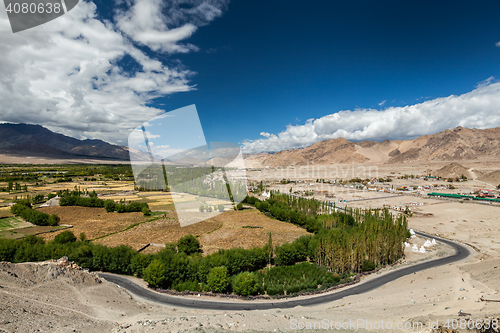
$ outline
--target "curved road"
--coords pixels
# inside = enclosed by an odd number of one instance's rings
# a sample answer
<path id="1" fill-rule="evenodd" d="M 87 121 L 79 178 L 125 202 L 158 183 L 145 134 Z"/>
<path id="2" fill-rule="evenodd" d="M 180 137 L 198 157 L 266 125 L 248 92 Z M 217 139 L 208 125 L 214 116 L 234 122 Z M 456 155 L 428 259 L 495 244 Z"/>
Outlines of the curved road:
<path id="1" fill-rule="evenodd" d="M 435 239 L 454 248 L 456 253 L 445 258 L 441 258 L 396 270 L 362 283 L 357 284 L 350 288 L 336 292 L 332 292 L 306 298 L 272 302 L 244 301 L 246 302 L 227 302 L 200 300 L 189 298 L 176 297 L 158 293 L 140 286 L 123 276 L 105 273 L 99 273 L 100 276 L 110 282 L 114 283 L 136 295 L 148 300 L 168 305 L 175 306 L 201 309 L 218 310 L 233 310 L 237 311 L 246 310 L 284 309 L 299 306 L 309 306 L 338 300 L 348 296 L 365 293 L 406 275 L 431 268 L 448 264 L 459 261 L 468 257 L 470 253 L 469 249 L 464 245 L 422 233 L 416 232 L 418 235 Z"/>

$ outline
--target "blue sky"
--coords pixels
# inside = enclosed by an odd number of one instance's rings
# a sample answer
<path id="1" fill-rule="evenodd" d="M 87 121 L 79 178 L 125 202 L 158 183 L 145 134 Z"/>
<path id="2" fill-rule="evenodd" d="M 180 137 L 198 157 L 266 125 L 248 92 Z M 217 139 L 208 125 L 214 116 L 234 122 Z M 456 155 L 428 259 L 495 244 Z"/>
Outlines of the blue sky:
<path id="1" fill-rule="evenodd" d="M 359 108 L 377 108 L 414 104 L 425 99 L 463 94 L 472 90 L 477 83 L 492 76 L 500 77 L 500 49 L 494 45 L 500 38 L 500 21 L 496 18 L 500 5 L 498 1 L 482 1 L 473 4 L 469 1 L 275 1 L 237 1 L 229 3 L 228 12 L 189 39 L 203 51 L 179 56 L 184 64 L 198 73 L 192 80 L 198 90 L 183 94 L 178 94 L 162 100 L 166 107 L 176 108 L 189 103 L 196 104 L 207 135 L 217 140 L 231 140 L 254 139 L 259 132 L 279 133 L 288 124 L 303 124 L 308 118 L 318 118 L 338 111 Z M 205 52 L 214 48 L 213 54 Z M 383 106 L 377 105 L 385 100 Z"/>
<path id="2" fill-rule="evenodd" d="M 35 122 L 71 136 L 99 138 L 122 145 L 127 132 L 164 110 L 168 111 L 195 104 L 208 141 L 224 141 L 240 143 L 250 152 L 280 150 L 308 145 L 320 140 L 342 136 L 352 140 L 405 139 L 458 126 L 486 128 L 500 126 L 500 87 L 495 78 L 500 78 L 500 20 L 496 17 L 500 11 L 500 1 L 486 1 L 298 1 L 155 0 L 97 1 L 83 1 L 67 16 L 41 27 L 47 41 L 52 41 L 54 55 L 75 45 L 82 36 L 96 52 L 76 56 L 75 63 L 67 64 L 66 72 L 77 64 L 93 64 L 93 57 L 103 60 L 93 68 L 93 76 L 77 71 L 69 85 L 79 89 L 68 89 L 62 103 L 60 94 L 68 79 L 38 86 L 31 79 L 31 91 L 37 91 L 32 104 L 14 112 L 20 101 L 4 107 L 4 121 Z M 36 45 L 33 35 L 28 33 L 11 35 L 3 31 L 0 41 L 12 46 L 4 52 L 29 44 Z M 28 71 L 27 65 L 18 64 L 19 72 L 8 70 L 6 58 L 0 73 L 13 79 Z M 34 110 L 37 99 L 47 101 L 44 112 Z M 93 90 L 82 88 L 92 81 Z M 7 90 L 8 83 L 6 78 L 3 83 Z"/>

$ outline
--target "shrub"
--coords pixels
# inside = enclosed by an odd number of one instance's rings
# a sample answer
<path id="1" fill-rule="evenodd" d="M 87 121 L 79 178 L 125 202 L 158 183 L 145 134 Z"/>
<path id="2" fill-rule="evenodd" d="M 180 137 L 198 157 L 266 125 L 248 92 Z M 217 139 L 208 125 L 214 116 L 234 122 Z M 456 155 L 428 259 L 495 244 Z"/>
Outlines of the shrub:
<path id="1" fill-rule="evenodd" d="M 57 226 L 59 224 L 60 220 L 60 218 L 55 214 L 51 214 L 48 219 L 48 225 L 51 226 Z"/>
<path id="2" fill-rule="evenodd" d="M 151 213 L 148 207 L 143 206 L 142 211 L 143 215 L 146 216 L 150 216 L 151 214 Z"/>
<path id="3" fill-rule="evenodd" d="M 75 242 L 77 238 L 76 237 L 71 231 L 65 231 L 55 236 L 54 241 L 56 243 L 60 244 L 64 244 L 72 242 Z"/>
<path id="4" fill-rule="evenodd" d="M 372 262 L 368 260 L 365 260 L 362 266 L 362 271 L 364 272 L 371 271 L 375 270 L 376 266 L 375 263 Z"/>
<path id="5" fill-rule="evenodd" d="M 125 210 L 125 205 L 121 204 L 116 204 L 115 209 L 118 213 L 123 213 L 127 210 Z"/>
<path id="6" fill-rule="evenodd" d="M 248 204 L 255 205 L 256 203 L 262 201 L 255 197 L 247 196 L 246 196 L 244 200 L 243 201 L 243 202 Z"/>
<path id="7" fill-rule="evenodd" d="M 39 244 L 45 244 L 45 240 L 42 238 L 35 235 L 29 235 L 24 237 L 23 241 L 32 245 Z"/>
<path id="8" fill-rule="evenodd" d="M 114 212 L 116 208 L 116 204 L 113 200 L 109 199 L 104 201 L 104 207 L 106 211 L 107 212 Z"/>
<path id="9" fill-rule="evenodd" d="M 242 210 L 243 208 L 243 207 L 242 203 L 238 203 L 236 207 L 238 211 L 239 210 Z"/>
<path id="10" fill-rule="evenodd" d="M 196 281 L 188 281 L 184 282 L 179 282 L 173 285 L 172 288 L 177 291 L 181 292 L 185 291 L 189 291 L 198 292 L 202 290 L 200 284 Z"/>
<path id="11" fill-rule="evenodd" d="M 165 267 L 161 261 L 157 260 L 153 260 L 147 267 L 143 272 L 143 277 L 146 282 L 151 286 L 157 288 L 162 286 L 165 280 Z"/>
<path id="12" fill-rule="evenodd" d="M 233 280 L 232 288 L 235 293 L 240 295 L 247 296 L 254 294 L 258 289 L 259 285 L 257 281 L 256 277 L 254 273 L 246 272 L 242 272 L 234 277 Z"/>
<path id="13" fill-rule="evenodd" d="M 287 243 L 284 244 L 276 248 L 275 252 L 276 256 L 275 263 L 279 266 L 286 266 L 293 265 L 297 260 L 297 252 L 293 244 Z"/>
<path id="14" fill-rule="evenodd" d="M 187 254 L 188 255 L 201 252 L 201 247 L 199 242 L 197 238 L 196 238 L 192 235 L 187 235 L 181 238 L 180 238 L 178 242 L 177 243 L 177 248 L 178 252 L 183 252 Z"/>
<path id="15" fill-rule="evenodd" d="M 152 260 L 152 255 L 148 254 L 144 254 L 138 253 L 131 259 L 131 269 L 133 274 L 138 277 L 142 277 L 144 275 L 144 271 L 151 263 L 153 259 Z"/>
<path id="16" fill-rule="evenodd" d="M 286 293 L 288 295 L 309 290 L 311 291 L 315 290 L 324 289 L 337 284 L 341 281 L 340 277 L 327 271 L 327 269 L 311 263 L 304 262 L 296 265 L 275 267 L 261 271 L 256 273 L 257 281 L 264 282 L 262 289 L 266 291 L 269 296 Z"/>
<path id="17" fill-rule="evenodd" d="M 208 275 L 207 280 L 208 287 L 212 292 L 221 293 L 226 291 L 228 286 L 229 280 L 228 272 L 227 267 L 221 266 L 219 267 L 215 267 L 211 269 Z"/>

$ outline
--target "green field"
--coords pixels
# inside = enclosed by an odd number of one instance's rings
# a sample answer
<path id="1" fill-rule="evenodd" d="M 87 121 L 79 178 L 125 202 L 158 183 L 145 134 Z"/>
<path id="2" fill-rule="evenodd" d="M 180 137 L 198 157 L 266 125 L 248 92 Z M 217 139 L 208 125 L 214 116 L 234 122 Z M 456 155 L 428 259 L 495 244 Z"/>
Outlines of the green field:
<path id="1" fill-rule="evenodd" d="M 0 238 L 16 239 L 20 239 L 26 236 L 31 235 L 37 235 L 45 233 L 53 232 L 70 228 L 72 228 L 67 226 L 31 226 L 22 228 L 0 231 Z"/>
<path id="2" fill-rule="evenodd" d="M 0 218 L 0 231 L 6 231 L 4 230 L 14 229 L 27 226 L 30 225 L 23 221 L 21 218 L 17 217 L 6 217 L 4 218 Z"/>
<path id="3" fill-rule="evenodd" d="M 42 233 L 51 232 L 63 229 L 68 228 L 67 226 L 58 226 L 54 227 L 46 226 L 35 226 L 25 221 L 19 217 L 7 217 L 5 218 L 0 218 L 0 238 L 12 238 L 17 239 L 22 238 L 27 235 L 34 235 Z"/>

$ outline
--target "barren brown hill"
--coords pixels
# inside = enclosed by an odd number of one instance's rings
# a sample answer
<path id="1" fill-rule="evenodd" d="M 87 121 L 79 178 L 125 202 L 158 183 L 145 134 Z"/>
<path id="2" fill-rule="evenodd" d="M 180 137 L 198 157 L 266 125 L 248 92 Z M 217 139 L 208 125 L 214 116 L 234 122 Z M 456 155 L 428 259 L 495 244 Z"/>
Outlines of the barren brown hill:
<path id="1" fill-rule="evenodd" d="M 249 157 L 250 162 L 257 162 L 261 165 L 274 167 L 294 165 L 374 163 L 403 163 L 429 161 L 450 161 L 500 159 L 500 127 L 481 130 L 458 127 L 454 129 L 444 131 L 433 135 L 425 135 L 412 140 L 396 140 L 392 141 L 386 140 L 382 142 L 366 141 L 355 143 L 342 138 L 322 141 L 305 148 L 283 151 L 272 154 Z"/>
<path id="2" fill-rule="evenodd" d="M 419 161 L 449 161 L 470 160 L 500 158 L 500 127 L 482 130 L 458 127 L 451 130 L 447 130 L 428 137 L 425 143 L 421 148 L 413 147 L 399 155 L 392 158 L 388 161 L 393 163 Z"/>
<path id="3" fill-rule="evenodd" d="M 458 163 L 453 162 L 433 172 L 433 176 L 445 178 L 457 178 L 463 175 L 469 179 L 476 179 L 482 175 L 481 173 L 472 169 L 466 167 Z"/>
<path id="4" fill-rule="evenodd" d="M 496 186 L 500 184 L 500 170 L 498 170 L 486 174 L 479 178 L 479 180 Z"/>
<path id="5" fill-rule="evenodd" d="M 308 147 L 301 149 L 293 149 L 259 157 L 263 165 L 270 166 L 280 166 L 297 165 L 318 164 L 345 163 L 362 163 L 368 160 L 368 158 L 356 152 L 356 143 L 347 140 L 343 138 L 328 140 L 316 143 Z"/>

